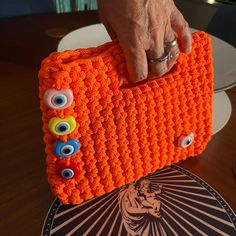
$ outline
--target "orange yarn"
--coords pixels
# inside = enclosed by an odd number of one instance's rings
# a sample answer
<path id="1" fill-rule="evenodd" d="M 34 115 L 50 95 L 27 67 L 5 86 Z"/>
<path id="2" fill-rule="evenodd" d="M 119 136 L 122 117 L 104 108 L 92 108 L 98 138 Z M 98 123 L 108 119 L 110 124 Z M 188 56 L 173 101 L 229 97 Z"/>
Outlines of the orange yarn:
<path id="1" fill-rule="evenodd" d="M 43 118 L 44 140 L 46 144 L 48 181 L 54 194 L 65 204 L 69 203 L 76 204 L 93 197 L 109 192 L 114 189 L 166 166 L 202 152 L 211 138 L 212 130 L 212 109 L 213 77 L 212 58 L 210 40 L 209 36 L 203 32 L 193 33 L 193 42 L 192 53 L 188 55 L 182 53 L 172 71 L 160 78 L 136 85 L 129 86 L 127 79 L 128 75 L 126 68 L 124 56 L 117 42 L 107 43 L 96 48 L 82 49 L 53 53 L 42 62 L 42 67 L 39 73 L 39 88 Z M 71 105 L 64 109 L 52 109 L 46 106 L 43 98 L 46 90 L 53 88 L 57 90 L 70 89 L 73 93 L 74 99 Z M 59 136 L 51 133 L 48 127 L 49 120 L 54 117 L 63 119 L 69 116 L 75 117 L 76 127 L 71 133 Z M 59 140 L 65 142 L 72 138 L 78 140 L 80 147 L 77 153 L 66 158 L 60 158 L 53 152 L 53 143 Z M 63 179 L 58 172 L 58 168 L 62 165 L 67 167 L 74 165 L 79 167 L 78 174 L 70 179 Z M 194 134 L 194 142 L 185 149 L 177 145 L 178 138 L 182 135 L 186 135 L 191 132 Z"/>

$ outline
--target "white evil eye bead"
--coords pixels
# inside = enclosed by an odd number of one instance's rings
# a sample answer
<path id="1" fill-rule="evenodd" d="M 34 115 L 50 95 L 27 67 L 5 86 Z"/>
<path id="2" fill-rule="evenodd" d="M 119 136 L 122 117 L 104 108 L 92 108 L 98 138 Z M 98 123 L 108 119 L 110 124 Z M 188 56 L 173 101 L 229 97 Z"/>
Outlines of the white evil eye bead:
<path id="1" fill-rule="evenodd" d="M 73 178 L 74 174 L 74 171 L 72 169 L 68 168 L 64 169 L 61 171 L 61 176 L 66 179 L 70 179 Z"/>
<path id="2" fill-rule="evenodd" d="M 78 141 L 75 139 L 70 139 L 69 141 L 65 142 L 57 141 L 54 145 L 54 151 L 57 156 L 65 158 L 74 154 L 78 151 L 79 147 Z"/>
<path id="3" fill-rule="evenodd" d="M 75 117 L 69 116 L 64 119 L 59 119 L 61 118 L 55 117 L 51 118 L 48 124 L 49 129 L 51 133 L 58 135 L 63 135 L 71 133 L 75 129 L 76 125 Z"/>
<path id="4" fill-rule="evenodd" d="M 194 135 L 192 132 L 190 133 L 186 136 L 181 136 L 178 140 L 178 146 L 184 148 L 186 148 L 191 145 L 194 139 Z"/>
<path id="5" fill-rule="evenodd" d="M 59 94 L 52 97 L 52 104 L 57 107 L 60 108 L 65 107 L 65 106 L 67 102 L 67 97 L 63 94 Z"/>
<path id="6" fill-rule="evenodd" d="M 74 98 L 73 95 L 72 91 L 69 89 L 56 90 L 54 89 L 49 89 L 45 92 L 44 97 L 44 102 L 49 108 L 56 109 L 64 109 L 68 107 L 72 104 Z"/>

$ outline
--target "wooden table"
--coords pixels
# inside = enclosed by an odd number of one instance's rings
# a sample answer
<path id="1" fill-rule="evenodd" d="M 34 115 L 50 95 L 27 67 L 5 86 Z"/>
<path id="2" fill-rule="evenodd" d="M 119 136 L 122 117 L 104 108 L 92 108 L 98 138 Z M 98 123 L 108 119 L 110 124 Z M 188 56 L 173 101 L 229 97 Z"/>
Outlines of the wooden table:
<path id="1" fill-rule="evenodd" d="M 0 93 L 1 98 L 0 103 L 1 119 L 1 180 L 0 215 L 1 213 L 0 226 L 0 235 L 40 235 L 44 219 L 51 204 L 54 198 L 50 191 L 47 181 L 47 177 L 45 173 L 45 158 L 41 117 L 41 113 L 39 109 L 38 88 L 38 82 L 37 73 L 40 65 L 40 61 L 52 51 L 56 50 L 59 39 L 48 36 L 47 34 L 56 34 L 52 32 L 45 33 L 48 29 L 63 28 L 64 33 L 86 25 L 93 24 L 99 22 L 97 12 L 84 12 L 80 13 L 63 14 L 59 15 L 54 14 L 41 16 L 22 17 L 2 20 L 0 22 L 0 43 L 1 47 L 0 60 L 0 76 L 1 80 Z M 229 122 L 225 128 L 213 137 L 204 154 L 198 157 L 191 158 L 179 164 L 181 166 L 196 174 L 208 183 L 220 193 L 236 212 L 236 178 L 233 173 L 232 168 L 233 161 L 236 159 L 236 89 L 231 89 L 228 93 L 232 102 L 233 110 L 231 118 Z M 60 33 L 58 29 L 55 32 Z"/>

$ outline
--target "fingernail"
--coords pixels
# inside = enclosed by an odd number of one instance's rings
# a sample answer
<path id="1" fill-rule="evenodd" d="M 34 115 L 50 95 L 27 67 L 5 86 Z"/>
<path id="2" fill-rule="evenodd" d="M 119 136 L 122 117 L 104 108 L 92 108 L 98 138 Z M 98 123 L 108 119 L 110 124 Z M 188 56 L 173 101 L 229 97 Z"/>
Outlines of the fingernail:
<path id="1" fill-rule="evenodd" d="M 135 83 L 140 82 L 147 79 L 147 75 L 144 73 L 137 73 L 136 75 L 136 73 L 131 77 L 133 78 L 133 82 Z"/>
<path id="2" fill-rule="evenodd" d="M 185 51 L 187 54 L 191 53 L 191 47 L 189 47 L 185 49 Z"/>
<path id="3" fill-rule="evenodd" d="M 137 83 L 142 81 L 146 79 L 147 78 L 141 78 L 137 76 L 130 76 L 128 79 L 129 81 L 133 83 Z"/>

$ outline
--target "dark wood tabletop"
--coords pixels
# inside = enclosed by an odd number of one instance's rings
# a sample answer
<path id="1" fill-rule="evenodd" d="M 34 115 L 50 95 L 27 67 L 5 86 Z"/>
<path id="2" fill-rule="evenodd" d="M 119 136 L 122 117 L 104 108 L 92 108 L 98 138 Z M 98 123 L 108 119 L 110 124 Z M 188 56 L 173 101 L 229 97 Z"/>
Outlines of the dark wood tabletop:
<path id="1" fill-rule="evenodd" d="M 0 182 L 1 186 L 0 205 L 0 235 L 40 235 L 44 219 L 54 198 L 50 191 L 47 181 L 42 127 L 41 114 L 39 107 L 38 88 L 38 80 L 37 75 L 41 60 L 51 52 L 55 51 L 61 36 L 77 28 L 99 22 L 97 11 L 88 11 L 79 13 L 40 15 L 5 19 L 0 21 L 0 75 L 1 83 L 0 90 L 1 154 L 1 177 Z M 236 177 L 232 170 L 233 163 L 236 159 L 236 88 L 226 92 L 231 99 L 233 111 L 230 120 L 223 130 L 213 136 L 207 148 L 201 156 L 190 158 L 179 165 L 199 176 L 219 192 L 232 208 L 236 212 Z"/>

